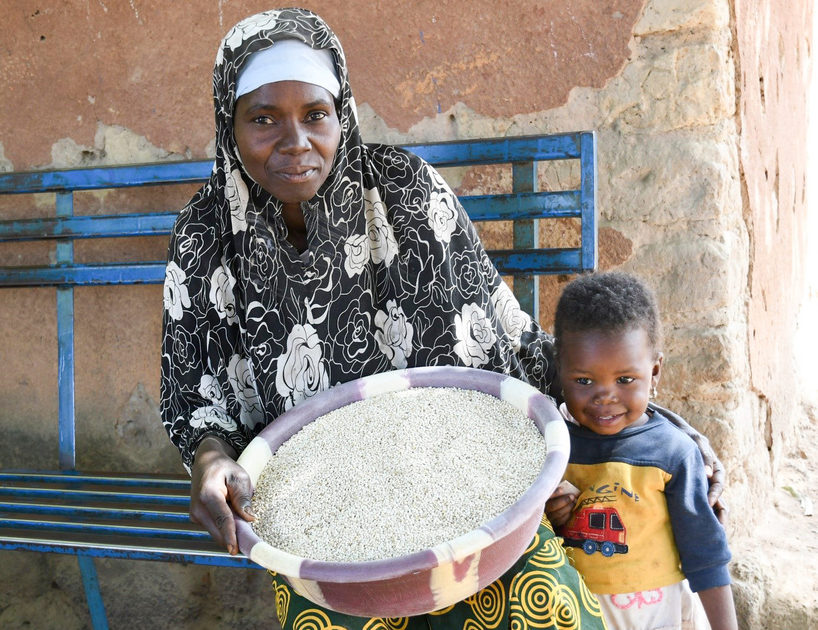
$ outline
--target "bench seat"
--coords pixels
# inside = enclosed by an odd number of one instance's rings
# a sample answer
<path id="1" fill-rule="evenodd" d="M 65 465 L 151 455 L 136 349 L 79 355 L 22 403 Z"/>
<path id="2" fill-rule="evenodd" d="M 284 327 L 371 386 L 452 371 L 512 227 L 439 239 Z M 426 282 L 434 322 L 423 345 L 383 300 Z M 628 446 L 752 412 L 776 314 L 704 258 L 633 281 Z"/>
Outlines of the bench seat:
<path id="1" fill-rule="evenodd" d="M 190 481 L 188 477 L 102 473 L 92 474 L 67 471 L 1 471 L 0 476 L 0 525 L 4 548 L 101 557 L 168 561 L 221 566 L 261 568 L 243 556 L 232 556 L 215 544 L 209 534 L 189 519 Z"/>

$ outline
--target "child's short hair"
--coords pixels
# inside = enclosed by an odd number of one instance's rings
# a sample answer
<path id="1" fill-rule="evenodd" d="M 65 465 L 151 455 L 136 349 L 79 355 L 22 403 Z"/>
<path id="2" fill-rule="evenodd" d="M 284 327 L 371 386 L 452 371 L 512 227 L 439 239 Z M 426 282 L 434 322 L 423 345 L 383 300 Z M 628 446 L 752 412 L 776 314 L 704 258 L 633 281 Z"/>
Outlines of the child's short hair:
<path id="1" fill-rule="evenodd" d="M 561 338 L 565 332 L 599 331 L 605 333 L 615 333 L 637 328 L 646 330 L 650 345 L 657 350 L 661 341 L 661 327 L 657 303 L 654 293 L 645 283 L 635 276 L 622 272 L 604 272 L 581 276 L 565 286 L 557 306 L 554 327 L 556 349 L 559 353 Z"/>

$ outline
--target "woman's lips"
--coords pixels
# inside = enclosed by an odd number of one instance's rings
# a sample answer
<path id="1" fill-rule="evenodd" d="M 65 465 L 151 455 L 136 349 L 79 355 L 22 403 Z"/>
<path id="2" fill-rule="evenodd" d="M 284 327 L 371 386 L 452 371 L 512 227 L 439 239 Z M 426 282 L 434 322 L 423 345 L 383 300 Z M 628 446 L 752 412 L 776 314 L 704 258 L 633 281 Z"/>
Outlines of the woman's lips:
<path id="1" fill-rule="evenodd" d="M 275 171 L 275 176 L 289 183 L 300 183 L 308 180 L 315 175 L 318 169 L 314 167 L 292 167 Z"/>

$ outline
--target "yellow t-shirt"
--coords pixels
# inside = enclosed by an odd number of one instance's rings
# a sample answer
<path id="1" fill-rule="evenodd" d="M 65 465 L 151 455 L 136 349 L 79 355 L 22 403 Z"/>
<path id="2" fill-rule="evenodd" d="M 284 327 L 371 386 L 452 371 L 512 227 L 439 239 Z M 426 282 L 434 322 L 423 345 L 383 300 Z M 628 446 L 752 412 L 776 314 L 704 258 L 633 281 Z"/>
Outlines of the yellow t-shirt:
<path id="1" fill-rule="evenodd" d="M 681 581 L 685 577 L 681 570 L 679 556 L 674 540 L 663 489 L 672 476 L 656 466 L 638 466 L 618 461 L 586 465 L 569 463 L 565 477 L 581 491 L 570 521 L 561 531 L 567 545 L 570 538 L 578 543 L 590 540 L 595 544 L 584 544 L 594 551 L 589 554 L 581 547 L 568 547 L 567 552 L 574 565 L 583 576 L 590 590 L 595 593 L 623 593 L 657 588 Z"/>

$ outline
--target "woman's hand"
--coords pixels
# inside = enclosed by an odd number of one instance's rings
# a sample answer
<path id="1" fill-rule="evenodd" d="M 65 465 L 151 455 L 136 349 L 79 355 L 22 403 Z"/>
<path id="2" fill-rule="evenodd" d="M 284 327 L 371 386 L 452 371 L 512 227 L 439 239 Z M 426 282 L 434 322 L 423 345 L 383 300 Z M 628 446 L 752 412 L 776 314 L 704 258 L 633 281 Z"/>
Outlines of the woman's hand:
<path id="1" fill-rule="evenodd" d="M 245 520 L 252 522 L 255 518 L 251 506 L 252 488 L 249 477 L 244 469 L 236 463 L 236 451 L 220 438 L 211 435 L 205 438 L 197 449 L 192 470 L 190 517 L 192 521 L 203 526 L 218 543 L 226 548 L 232 556 L 238 553 L 235 525 L 230 506 Z"/>
<path id="2" fill-rule="evenodd" d="M 722 524 L 726 523 L 728 512 L 727 506 L 721 498 L 724 489 L 725 473 L 724 466 L 718 458 L 707 437 L 697 431 L 688 423 L 677 414 L 654 403 L 650 403 L 650 407 L 657 409 L 660 413 L 666 417 L 678 428 L 694 440 L 701 453 L 704 464 L 709 486 L 708 491 L 708 500 L 717 518 Z"/>
<path id="3" fill-rule="evenodd" d="M 720 523 L 726 524 L 728 510 L 726 505 L 721 497 L 724 487 L 724 477 L 725 473 L 724 466 L 718 458 L 708 439 L 703 434 L 696 432 L 691 428 L 692 433 L 688 433 L 700 450 L 704 464 L 709 485 L 708 492 L 708 501 Z"/>
<path id="4" fill-rule="evenodd" d="M 557 487 L 547 501 L 545 507 L 545 513 L 554 528 L 559 528 L 567 523 L 573 510 L 574 506 L 579 495 L 579 490 L 569 482 L 564 479 Z"/>
<path id="5" fill-rule="evenodd" d="M 721 495 L 723 491 L 724 476 L 725 472 L 722 464 L 711 448 L 712 459 L 709 463 L 705 458 L 705 471 L 709 482 L 708 495 L 708 501 L 713 509 L 718 521 L 724 525 L 726 524 L 729 511 L 725 502 Z"/>

